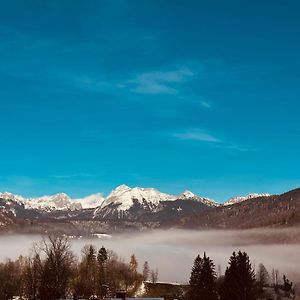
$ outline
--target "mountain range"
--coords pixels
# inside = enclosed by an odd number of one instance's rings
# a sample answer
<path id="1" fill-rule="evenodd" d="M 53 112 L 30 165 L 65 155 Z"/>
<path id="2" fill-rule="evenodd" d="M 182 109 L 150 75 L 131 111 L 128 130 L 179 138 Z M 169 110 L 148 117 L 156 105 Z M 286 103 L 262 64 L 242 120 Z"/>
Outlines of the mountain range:
<path id="1" fill-rule="evenodd" d="M 178 195 L 172 195 L 161 192 L 153 188 L 131 188 L 125 185 L 121 185 L 114 190 L 106 197 L 96 194 L 80 199 L 73 199 L 64 193 L 36 198 L 27 198 L 9 193 L 0 193 L 0 228 L 4 231 L 44 232 L 63 231 L 69 234 L 82 235 L 104 232 L 135 230 L 144 230 L 158 228 L 247 228 L 263 226 L 293 225 L 297 223 L 300 210 L 296 204 L 300 204 L 300 190 L 294 190 L 281 195 L 257 194 L 251 194 L 232 198 L 223 204 L 218 203 L 208 198 L 199 196 L 189 191 L 185 191 Z"/>
<path id="2" fill-rule="evenodd" d="M 172 195 L 163 193 L 153 188 L 141 188 L 139 187 L 131 188 L 125 185 L 120 185 L 105 198 L 99 193 L 78 199 L 73 199 L 65 193 L 60 193 L 53 195 L 34 198 L 27 198 L 22 196 L 7 192 L 0 193 L 0 199 L 13 200 L 23 205 L 29 209 L 35 209 L 51 211 L 58 210 L 77 210 L 95 208 L 105 205 L 118 204 L 118 210 L 128 210 L 133 204 L 134 200 L 138 200 L 139 202 L 154 208 L 162 201 L 170 201 L 179 199 L 183 200 L 192 199 L 197 200 L 209 206 L 216 206 L 221 205 L 213 200 L 205 197 L 201 197 L 196 195 L 190 191 L 187 190 L 179 195 Z M 235 197 L 228 200 L 224 205 L 230 205 L 252 198 L 256 198 L 262 196 L 269 196 L 269 194 L 248 194 L 250 195 L 239 197 Z"/>

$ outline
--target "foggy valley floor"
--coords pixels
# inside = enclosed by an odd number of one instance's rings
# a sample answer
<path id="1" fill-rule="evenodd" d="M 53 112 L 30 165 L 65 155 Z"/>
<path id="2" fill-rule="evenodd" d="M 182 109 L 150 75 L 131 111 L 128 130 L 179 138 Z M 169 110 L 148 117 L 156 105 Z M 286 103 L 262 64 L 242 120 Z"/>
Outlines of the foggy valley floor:
<path id="1" fill-rule="evenodd" d="M 204 250 L 214 261 L 218 271 L 221 267 L 221 273 L 224 273 L 229 257 L 234 250 L 239 250 L 246 251 L 249 255 L 255 268 L 262 262 L 271 272 L 272 268 L 276 268 L 280 270 L 281 274 L 286 273 L 294 281 L 299 282 L 300 276 L 299 262 L 300 260 L 300 231 L 298 227 L 291 228 L 248 230 L 216 230 L 202 231 L 172 230 L 162 231 L 158 230 L 145 233 L 136 233 L 108 236 L 104 236 L 92 239 L 82 238 L 71 239 L 72 250 L 79 256 L 83 247 L 87 244 L 93 244 L 98 247 L 103 246 L 114 251 L 128 262 L 132 253 L 137 256 L 140 269 L 144 261 L 148 261 L 151 267 L 159 269 L 159 281 L 187 283 L 189 277 L 191 268 L 195 257 L 198 253 L 203 254 Z M 29 255 L 34 243 L 38 243 L 42 240 L 42 236 L 34 235 L 2 235 L 0 238 L 0 260 L 2 261 L 8 258 L 14 259 L 21 255 Z"/>

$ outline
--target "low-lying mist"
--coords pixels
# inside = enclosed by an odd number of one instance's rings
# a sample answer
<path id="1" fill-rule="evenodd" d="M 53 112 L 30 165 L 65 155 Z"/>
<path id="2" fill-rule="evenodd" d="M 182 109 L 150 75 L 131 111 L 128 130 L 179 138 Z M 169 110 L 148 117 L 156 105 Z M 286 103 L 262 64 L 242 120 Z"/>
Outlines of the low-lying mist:
<path id="1" fill-rule="evenodd" d="M 163 231 L 156 231 L 144 233 L 115 235 L 110 238 L 106 237 L 99 239 L 71 239 L 72 248 L 75 254 L 80 255 L 82 247 L 87 244 L 93 244 L 98 247 L 103 246 L 114 251 L 121 257 L 128 261 L 133 252 L 137 257 L 141 268 L 144 261 L 148 261 L 152 269 L 159 268 L 159 281 L 179 282 L 183 283 L 188 282 L 189 276 L 194 258 L 198 253 L 202 255 L 204 251 L 214 260 L 216 266 L 220 266 L 222 274 L 224 273 L 229 257 L 233 251 L 243 250 L 248 253 L 252 261 L 253 265 L 257 267 L 259 263 L 263 263 L 271 273 L 272 268 L 278 268 L 281 274 L 285 273 L 290 278 L 296 281 L 300 281 L 300 232 L 298 228 L 288 228 L 284 229 L 267 229 L 236 231 L 222 230 L 200 231 L 173 230 Z M 41 236 L 15 235 L 5 235 L 0 237 L 0 260 L 2 261 L 7 258 L 16 259 L 20 254 L 28 255 L 34 243 L 38 243 L 42 238 Z"/>

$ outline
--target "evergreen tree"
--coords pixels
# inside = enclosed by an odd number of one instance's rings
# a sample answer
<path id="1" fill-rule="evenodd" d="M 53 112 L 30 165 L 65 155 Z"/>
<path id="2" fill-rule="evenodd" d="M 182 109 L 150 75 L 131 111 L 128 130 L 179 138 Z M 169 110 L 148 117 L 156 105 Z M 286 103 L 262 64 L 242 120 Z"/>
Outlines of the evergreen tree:
<path id="1" fill-rule="evenodd" d="M 105 296 L 106 292 L 106 286 L 105 288 L 107 278 L 106 277 L 106 262 L 108 258 L 107 251 L 104 247 L 100 247 L 102 248 L 98 251 L 97 259 L 98 265 L 98 281 L 97 292 L 99 296 Z"/>
<path id="2" fill-rule="evenodd" d="M 212 260 L 208 257 L 206 257 L 206 253 L 204 253 L 202 270 L 201 275 L 201 283 L 202 283 L 199 300 L 200 299 L 207 300 L 213 300 L 217 299 L 217 295 L 215 287 L 216 274 L 215 270 L 215 266 Z"/>
<path id="3" fill-rule="evenodd" d="M 96 256 L 96 250 L 94 246 L 90 245 L 83 250 L 84 254 L 83 263 L 82 261 L 81 270 L 81 276 L 82 284 L 84 288 L 83 294 L 85 297 L 89 297 L 96 294 L 97 284 L 96 269 L 97 265 Z"/>
<path id="4" fill-rule="evenodd" d="M 216 274 L 215 271 L 215 266 L 213 262 L 210 258 L 206 256 L 206 253 L 204 253 L 204 257 L 202 258 L 198 255 L 195 260 L 193 266 L 189 283 L 190 283 L 189 299 L 194 300 L 213 300 L 217 299 L 217 295 L 215 285 Z"/>
<path id="5" fill-rule="evenodd" d="M 191 287 L 191 291 L 193 291 L 193 294 L 198 294 L 199 292 L 198 290 L 201 283 L 200 282 L 202 266 L 203 266 L 203 259 L 202 259 L 199 254 L 195 259 L 190 278 L 189 283 Z"/>
<path id="6" fill-rule="evenodd" d="M 237 255 L 234 251 L 230 258 L 229 263 L 229 267 L 226 269 L 224 281 L 220 289 L 220 295 L 222 300 L 255 300 L 256 298 L 255 278 L 254 273 L 248 255 L 244 252 L 239 251 Z"/>

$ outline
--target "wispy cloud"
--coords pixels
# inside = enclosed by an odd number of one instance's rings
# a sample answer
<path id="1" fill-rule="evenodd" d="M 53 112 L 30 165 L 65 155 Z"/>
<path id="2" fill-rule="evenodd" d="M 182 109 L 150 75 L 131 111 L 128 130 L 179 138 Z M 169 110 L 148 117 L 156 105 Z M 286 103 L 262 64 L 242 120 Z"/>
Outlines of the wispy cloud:
<path id="1" fill-rule="evenodd" d="M 211 104 L 206 101 L 201 101 L 201 105 L 205 108 L 209 108 L 208 109 L 212 107 Z"/>
<path id="2" fill-rule="evenodd" d="M 177 89 L 176 84 L 182 83 L 186 81 L 191 79 L 195 74 L 192 70 L 186 67 L 182 67 L 171 71 L 159 72 L 151 72 L 139 74 L 136 78 L 130 81 L 131 85 L 132 84 L 136 86 L 132 89 L 133 92 L 147 94 L 177 94 L 178 90 Z"/>
<path id="3" fill-rule="evenodd" d="M 253 151 L 256 149 L 246 147 L 237 143 L 231 141 L 227 139 L 220 138 L 204 130 L 196 128 L 177 132 L 171 134 L 172 137 L 183 141 L 196 141 L 210 144 L 212 147 L 216 148 L 225 149 L 229 150 L 242 152 L 249 151 Z"/>
<path id="4" fill-rule="evenodd" d="M 191 140 L 207 142 L 214 143 L 220 143 L 221 141 L 221 140 L 212 135 L 208 133 L 197 129 L 193 129 L 193 130 L 182 132 L 177 133 L 173 134 L 174 137 L 178 139 L 185 140 Z"/>

